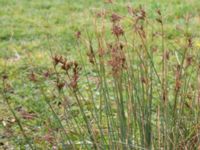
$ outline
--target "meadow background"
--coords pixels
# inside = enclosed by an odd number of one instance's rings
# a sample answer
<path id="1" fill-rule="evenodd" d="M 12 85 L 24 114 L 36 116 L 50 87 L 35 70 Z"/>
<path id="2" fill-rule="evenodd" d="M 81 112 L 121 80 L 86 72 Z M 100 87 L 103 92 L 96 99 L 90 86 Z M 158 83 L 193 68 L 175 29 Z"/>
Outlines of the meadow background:
<path id="1" fill-rule="evenodd" d="M 162 13 L 164 23 L 164 27 L 166 39 L 173 41 L 174 45 L 170 47 L 173 56 L 181 50 L 178 45 L 185 45 L 183 33 L 185 26 L 185 20 L 186 16 L 190 15 L 190 21 L 188 27 L 188 33 L 192 38 L 194 48 L 192 54 L 199 57 L 200 43 L 200 0 L 113 0 L 112 4 L 102 0 L 48 0 L 44 1 L 40 0 L 0 0 L 0 69 L 1 81 L 0 88 L 1 92 L 0 97 L 0 148 L 5 149 L 30 149 L 22 134 L 15 118 L 4 100 L 3 83 L 5 72 L 8 77 L 9 83 L 7 87 L 9 90 L 9 101 L 10 105 L 20 120 L 24 130 L 28 136 L 38 149 L 46 149 L 54 147 L 56 150 L 55 141 L 59 142 L 60 136 L 52 135 L 51 127 L 57 128 L 57 122 L 44 99 L 39 86 L 45 84 L 45 90 L 48 94 L 55 90 L 53 87 L 53 82 L 47 81 L 42 82 L 43 79 L 42 76 L 49 71 L 53 70 L 51 53 L 64 56 L 71 60 L 76 60 L 81 62 L 82 65 L 88 61 L 87 55 L 83 55 L 83 61 L 81 60 L 80 51 L 84 54 L 88 51 L 84 45 L 77 45 L 76 33 L 79 31 L 85 36 L 87 32 L 92 38 L 95 34 L 94 19 L 97 13 L 103 10 L 110 12 L 109 16 L 114 12 L 123 16 L 128 16 L 127 6 L 131 6 L 137 8 L 141 5 L 145 10 L 149 20 L 154 20 L 158 17 L 156 11 L 159 9 Z M 63 118 L 64 109 L 55 91 L 56 98 L 51 101 L 51 103 L 59 117 Z M 72 113 L 79 114 L 79 107 L 75 105 L 72 108 Z M 78 139 L 79 135 L 75 133 L 70 133 L 71 139 Z M 130 27 L 127 19 L 122 23 L 129 31 Z M 110 27 L 110 20 L 108 16 L 105 22 L 105 27 Z M 41 82 L 36 85 L 34 82 L 36 76 Z M 83 80 L 82 87 L 88 89 L 87 84 Z M 195 74 L 195 70 L 191 69 L 188 76 Z M 174 65 L 177 60 L 173 58 L 170 63 Z M 112 38 L 112 34 L 108 34 L 107 39 Z M 198 113 L 195 112 L 196 118 L 198 118 Z M 159 24 L 154 25 L 159 27 Z M 88 107 L 93 107 L 88 104 Z M 144 146 L 140 145 L 141 149 Z"/>

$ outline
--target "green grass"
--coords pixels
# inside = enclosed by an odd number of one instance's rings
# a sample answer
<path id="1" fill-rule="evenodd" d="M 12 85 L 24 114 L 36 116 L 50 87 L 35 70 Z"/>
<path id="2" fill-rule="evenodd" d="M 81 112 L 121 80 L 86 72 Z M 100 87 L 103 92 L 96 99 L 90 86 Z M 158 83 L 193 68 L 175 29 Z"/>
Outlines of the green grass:
<path id="1" fill-rule="evenodd" d="M 149 37 L 152 31 L 160 31 L 161 27 L 155 20 L 158 16 L 155 10 L 160 9 L 163 15 L 166 46 L 169 50 L 171 55 L 169 63 L 169 73 L 166 78 L 171 90 L 174 84 L 174 66 L 182 60 L 184 54 L 183 49 L 185 45 L 185 38 L 184 34 L 186 26 L 185 16 L 189 14 L 191 15 L 187 33 L 193 38 L 194 43 L 194 47 L 189 53 L 195 56 L 195 65 L 187 70 L 184 79 L 184 85 L 181 93 L 188 94 L 188 97 L 195 95 L 194 87 L 198 73 L 195 68 L 198 63 L 199 51 L 200 34 L 199 30 L 200 26 L 200 0 L 160 0 L 156 2 L 152 0 L 128 1 L 120 0 L 113 4 L 108 4 L 99 0 L 52 0 L 46 1 L 36 0 L 32 1 L 22 0 L 0 0 L 0 75 L 2 76 L 6 70 L 9 77 L 7 88 L 9 89 L 9 101 L 10 105 L 17 115 L 27 135 L 38 149 L 47 149 L 55 145 L 59 145 L 59 147 L 71 149 L 74 147 L 66 147 L 62 145 L 62 139 L 70 139 L 77 141 L 91 140 L 89 137 L 90 127 L 86 127 L 88 120 L 95 122 L 93 129 L 97 130 L 96 137 L 104 144 L 108 142 L 114 149 L 118 148 L 120 149 L 125 148 L 119 144 L 118 145 L 111 142 L 112 138 L 117 141 L 126 143 L 128 138 L 126 137 L 127 131 L 126 127 L 127 111 L 123 103 L 132 94 L 126 93 L 125 86 L 129 77 L 123 74 L 122 78 L 126 81 L 115 81 L 110 75 L 107 66 L 105 77 L 101 69 L 99 76 L 98 69 L 90 67 L 86 56 L 87 46 L 88 34 L 92 39 L 93 45 L 96 50 L 97 46 L 97 40 L 94 23 L 95 13 L 105 9 L 110 15 L 113 12 L 125 16 L 121 23 L 125 29 L 128 43 L 132 43 L 132 29 L 130 17 L 128 17 L 127 6 L 129 4 L 135 8 L 141 5 L 145 8 L 149 21 L 152 23 L 146 27 Z M 158 117 L 156 114 L 162 113 L 162 105 L 159 101 L 159 92 L 160 88 L 150 59 L 152 59 L 160 76 L 161 70 L 161 51 L 162 47 L 160 37 L 155 41 L 149 41 L 145 44 L 149 47 L 154 44 L 158 46 L 158 55 L 153 58 L 147 59 L 144 63 L 149 65 L 150 74 L 140 71 L 138 66 L 142 61 L 138 59 L 135 50 L 130 59 L 135 59 L 132 71 L 136 70 L 139 72 L 128 72 L 135 75 L 131 80 L 136 84 L 134 96 L 138 101 L 143 95 L 145 100 L 140 102 L 132 102 L 139 105 L 137 108 L 139 115 L 131 114 L 137 123 L 133 125 L 136 131 L 131 131 L 139 142 L 143 138 L 148 141 L 151 135 L 150 124 L 149 119 L 156 125 Z M 78 94 L 78 99 L 82 100 L 78 105 L 76 97 L 72 90 L 62 93 L 56 92 L 55 81 L 57 77 L 53 76 L 48 79 L 44 79 L 43 75 L 47 70 L 54 73 L 50 51 L 54 54 L 62 55 L 66 57 L 70 60 L 77 60 L 82 66 L 81 77 L 79 85 L 81 95 Z M 3 95 L 0 95 L 0 143 L 1 147 L 25 149 L 28 145 L 21 132 L 16 120 L 5 103 Z M 189 109 L 181 109 L 182 103 L 175 108 L 182 111 L 187 118 L 178 119 L 179 123 L 188 119 L 191 123 L 183 124 L 189 128 L 182 131 L 183 140 L 186 136 L 189 140 L 197 131 L 195 126 L 199 126 L 199 110 L 195 108 L 192 112 L 191 119 L 187 116 L 191 113 Z M 145 94 L 146 87 L 137 80 L 141 75 L 153 76 L 153 92 L 152 109 Z M 113 112 L 117 114 L 120 119 L 120 123 L 113 121 L 112 115 L 108 115 L 109 109 L 102 112 L 94 108 L 92 97 L 97 107 L 100 107 L 99 100 L 103 100 L 104 105 L 114 107 Z M 115 130 L 119 124 L 120 134 L 116 135 L 102 136 L 98 129 L 100 124 L 103 132 L 107 132 L 107 125 L 108 119 Z M 114 42 L 114 39 L 110 32 L 111 25 L 108 15 L 105 21 L 106 32 L 105 40 Z M 78 30 L 82 31 L 83 40 L 79 46 L 74 35 Z M 191 106 L 195 105 L 186 96 L 181 95 L 179 100 L 183 99 Z M 37 75 L 38 82 L 30 81 L 32 71 Z M 147 123 L 141 128 L 143 120 L 137 117 L 142 114 L 146 117 Z M 96 86 L 97 77 L 103 77 L 100 80 L 101 86 L 99 91 Z M 171 127 L 173 118 L 167 118 L 170 122 L 164 121 L 166 127 Z M 143 141 L 138 147 L 149 148 L 148 142 Z M 141 43 L 137 36 L 135 48 L 140 51 L 139 46 Z M 140 129 L 145 129 L 145 137 L 140 137 Z M 172 101 L 174 97 L 173 89 L 169 95 L 169 99 Z M 85 143 L 81 143 L 79 147 L 92 148 Z M 56 116 L 51 110 L 48 104 L 53 107 L 60 120 Z M 170 134 L 165 133 L 163 134 L 172 137 L 176 140 L 180 138 Z M 161 148 L 158 143 L 150 143 L 157 148 Z M 118 103 L 114 103 L 115 98 L 120 96 Z M 98 20 L 98 26 L 100 29 L 102 21 Z M 66 78 L 61 70 L 61 75 L 63 80 Z M 1 79 L 0 89 L 3 90 L 3 84 Z M 69 109 L 64 109 L 67 104 L 71 105 Z M 87 81 L 86 77 L 90 77 L 91 83 Z M 131 51 L 131 47 L 127 47 L 127 51 Z M 168 116 L 173 116 L 167 110 Z M 95 116 L 98 120 L 90 119 Z M 43 94 L 41 87 L 45 88 Z M 105 99 L 110 101 L 104 103 Z M 63 125 L 66 131 L 62 130 Z M 153 114 L 151 117 L 151 108 Z M 169 128 L 166 132 L 171 131 Z M 177 134 L 178 130 L 173 133 Z M 97 123 L 100 119 L 101 123 Z M 49 135 L 50 139 L 46 139 Z"/>

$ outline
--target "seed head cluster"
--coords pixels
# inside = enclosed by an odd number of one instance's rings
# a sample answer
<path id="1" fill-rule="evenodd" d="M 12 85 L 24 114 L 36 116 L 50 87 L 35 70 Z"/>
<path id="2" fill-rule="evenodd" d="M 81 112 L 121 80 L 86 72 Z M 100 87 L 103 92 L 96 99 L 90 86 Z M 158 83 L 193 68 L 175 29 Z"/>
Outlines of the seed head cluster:
<path id="1" fill-rule="evenodd" d="M 114 12 L 111 16 L 112 28 L 112 34 L 116 36 L 117 38 L 122 35 L 124 34 L 124 30 L 123 29 L 119 23 L 122 18 L 122 17 L 115 13 Z"/>
<path id="2" fill-rule="evenodd" d="M 113 76 L 117 76 L 116 77 L 120 75 L 121 71 L 124 69 L 126 69 L 126 60 L 125 55 L 123 49 L 123 45 L 120 43 L 121 44 L 117 43 L 113 45 L 111 44 L 109 45 L 111 54 L 111 58 L 108 62 L 108 63 L 112 68 L 112 69 Z"/>
<path id="3" fill-rule="evenodd" d="M 57 56 L 57 55 L 53 57 L 54 64 L 56 67 L 59 63 L 61 65 L 61 69 L 65 71 L 70 80 L 70 85 L 73 90 L 76 90 L 77 88 L 79 76 L 79 71 L 80 69 L 78 63 L 75 61 L 67 61 L 67 59 L 66 59 L 62 56 Z M 59 83 L 58 86 L 59 89 L 62 89 L 64 87 L 65 83 Z M 68 72 L 71 70 L 72 70 L 72 75 Z"/>

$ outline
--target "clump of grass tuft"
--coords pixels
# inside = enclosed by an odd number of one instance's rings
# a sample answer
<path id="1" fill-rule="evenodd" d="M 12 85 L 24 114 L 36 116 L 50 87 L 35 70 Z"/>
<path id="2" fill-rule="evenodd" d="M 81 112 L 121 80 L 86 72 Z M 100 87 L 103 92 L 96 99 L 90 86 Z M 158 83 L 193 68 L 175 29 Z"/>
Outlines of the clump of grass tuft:
<path id="1" fill-rule="evenodd" d="M 185 28 L 183 33 L 184 43 L 179 45 L 175 40 L 167 39 L 165 25 L 165 19 L 160 9 L 156 11 L 156 20 L 149 19 L 148 14 L 142 6 L 138 8 L 133 8 L 129 6 L 127 12 L 129 13 L 125 16 L 112 12 L 107 11 L 102 15 L 94 16 L 94 29 L 93 33 L 88 33 L 87 29 L 83 31 L 77 31 L 75 35 L 76 41 L 76 49 L 79 60 L 73 61 L 65 56 L 54 54 L 50 48 L 52 63 L 52 67 L 51 78 L 48 71 L 37 80 L 33 71 L 28 78 L 36 84 L 53 117 L 48 118 L 50 123 L 56 123 L 56 130 L 53 128 L 54 133 L 59 135 L 56 146 L 65 149 L 147 149 L 197 149 L 200 147 L 199 128 L 199 103 L 200 97 L 199 56 L 194 53 L 193 40 L 192 35 L 188 33 L 189 17 L 185 17 Z M 16 119 L 25 139 L 33 149 L 19 120 L 9 105 L 5 89 L 4 91 L 4 98 Z M 53 102 L 59 98 L 59 106 L 54 106 Z M 129 26 L 125 28 L 123 22 L 124 20 L 129 22 Z M 45 81 L 53 84 L 45 86 Z M 7 79 L 3 77 L 3 83 Z M 83 46 L 86 51 L 82 50 Z"/>

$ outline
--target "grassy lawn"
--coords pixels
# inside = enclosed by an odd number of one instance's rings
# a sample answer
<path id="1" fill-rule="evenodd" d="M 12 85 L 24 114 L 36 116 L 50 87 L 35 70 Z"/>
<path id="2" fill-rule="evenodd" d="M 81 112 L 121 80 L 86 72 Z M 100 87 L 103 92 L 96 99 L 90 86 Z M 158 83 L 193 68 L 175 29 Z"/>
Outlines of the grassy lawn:
<path id="1" fill-rule="evenodd" d="M 0 0 L 0 73 L 1 77 L 0 86 L 0 149 L 29 149 L 32 144 L 34 149 L 95 149 L 92 139 L 104 143 L 104 147 L 98 149 L 133 149 L 129 147 L 124 147 L 119 144 L 109 148 L 110 139 L 135 145 L 135 149 L 149 149 L 153 147 L 157 149 L 179 149 L 180 144 L 178 140 L 190 140 L 194 133 L 199 139 L 186 146 L 197 145 L 200 141 L 199 134 L 200 130 L 199 115 L 200 110 L 195 101 L 198 94 L 198 81 L 199 73 L 196 66 L 199 66 L 200 34 L 200 0 L 113 0 L 113 4 L 102 0 L 28 0 Z M 112 42 L 125 43 L 126 55 L 133 70 L 127 73 L 120 74 L 124 82 L 115 82 L 115 76 L 111 76 L 110 68 L 106 67 L 105 72 L 101 70 L 101 56 L 97 61 L 97 68 L 89 65 L 87 53 L 90 45 L 90 39 L 96 51 L 102 43 Z M 81 68 L 78 93 L 64 88 L 59 91 L 55 85 L 58 79 L 58 71 L 60 80 L 65 80 L 65 75 L 62 69 L 57 66 L 57 71 L 52 63 L 52 56 L 56 56 L 64 56 L 68 60 L 76 60 Z M 142 41 L 137 36 L 133 30 L 132 20 L 128 12 L 128 6 L 135 8 L 144 8 L 148 20 L 143 22 L 146 36 L 148 40 Z M 124 38 L 115 38 L 110 31 L 112 24 L 109 17 L 114 13 L 118 13 L 123 18 L 120 22 L 126 34 Z M 178 63 L 182 68 L 182 87 L 180 92 L 173 91 L 176 80 L 175 67 Z M 160 98 L 161 90 L 166 83 L 168 83 L 168 103 L 165 110 Z M 166 48 L 165 52 L 171 56 L 167 62 L 168 73 L 163 76 L 162 63 L 162 52 Z M 174 128 L 168 130 L 167 127 L 173 127 L 173 118 L 166 118 L 174 115 L 170 114 L 174 107 L 178 110 L 174 113 L 183 119 L 177 119 L 178 124 L 174 124 Z M 161 10 L 165 44 L 163 49 L 161 33 L 162 27 L 157 19 L 159 15 L 158 9 Z M 184 57 L 184 50 L 187 44 L 187 38 L 192 38 L 192 44 L 187 53 L 188 57 Z M 130 89 L 126 87 L 130 74 L 131 85 L 135 101 L 129 102 L 131 95 Z M 119 129 L 119 135 L 106 134 L 110 124 L 114 129 Z M 150 136 L 153 140 L 148 144 L 149 131 L 141 131 L 140 126 L 146 123 L 142 129 L 146 129 L 151 125 L 152 132 Z M 103 21 L 97 18 L 98 13 L 107 12 Z M 175 145 L 161 144 L 166 139 L 170 144 L 170 139 L 176 141 Z M 137 141 L 131 143 L 128 132 L 132 133 Z M 66 144 L 62 139 L 76 141 L 75 145 Z M 81 30 L 81 40 L 77 41 L 76 32 Z M 105 29 L 105 35 L 102 42 L 101 35 L 102 25 Z M 112 115 L 108 115 L 106 110 L 107 106 L 111 106 Z M 142 75 L 151 79 L 151 88 Z M 92 135 L 87 126 L 89 121 L 92 125 Z M 154 136 L 153 132 L 161 125 L 161 129 Z M 190 66 L 190 55 L 192 58 L 192 67 L 187 68 L 187 62 Z M 156 53 L 151 55 L 151 49 L 158 49 Z M 147 100 L 152 93 L 152 104 Z M 140 65 L 148 66 L 143 72 Z M 119 96 L 123 102 L 115 103 Z M 120 123 L 109 121 L 114 120 L 122 119 Z M 167 136 L 163 141 L 159 134 Z M 133 127 L 136 131 L 129 130 L 129 125 Z M 74 70 L 69 74 L 74 78 Z M 134 106 L 129 111 L 130 102 Z M 104 136 L 100 133 L 99 128 L 103 130 Z M 124 110 L 118 106 L 126 105 Z M 177 101 L 177 105 L 174 104 L 174 96 Z M 181 128 L 182 123 L 184 130 L 176 131 Z M 129 112 L 136 112 L 130 117 Z M 20 128 L 19 124 L 22 124 L 23 132 Z M 161 86 L 157 77 L 161 79 Z M 16 117 L 14 117 L 11 110 L 13 110 Z M 156 37 L 154 42 L 152 34 Z M 125 124 L 119 124 L 122 122 L 129 122 Z M 147 49 L 150 53 L 145 54 Z M 178 135 L 174 137 L 173 132 Z M 93 139 L 91 135 L 98 138 Z M 98 91 L 97 83 L 100 87 Z M 103 101 L 107 99 L 109 103 Z M 82 100 L 81 105 L 78 100 Z M 142 115 L 144 119 L 139 119 Z M 150 118 L 152 122 L 148 124 Z M 142 142 L 142 138 L 147 139 Z M 141 77 L 142 81 L 137 80 Z M 133 54 L 129 55 L 132 50 Z M 160 118 L 161 122 L 157 123 Z"/>

